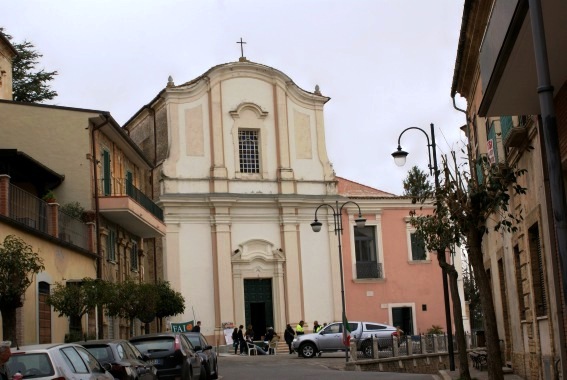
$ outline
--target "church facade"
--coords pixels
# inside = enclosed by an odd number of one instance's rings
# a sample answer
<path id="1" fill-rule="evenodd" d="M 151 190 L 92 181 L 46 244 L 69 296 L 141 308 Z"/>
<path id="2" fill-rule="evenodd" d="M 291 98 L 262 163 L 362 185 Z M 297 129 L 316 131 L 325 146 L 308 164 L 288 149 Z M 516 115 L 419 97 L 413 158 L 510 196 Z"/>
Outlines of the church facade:
<path id="1" fill-rule="evenodd" d="M 154 165 L 154 198 L 163 209 L 167 233 L 157 252 L 163 252 L 163 275 L 186 299 L 185 315 L 176 316 L 173 321 L 201 320 L 204 335 L 222 337 L 222 326 L 252 324 L 258 337 L 270 326 L 283 333 L 286 323 L 296 324 L 301 320 L 327 322 L 341 320 L 340 270 L 332 212 L 326 208 L 319 209 L 318 219 L 329 226 L 316 235 L 310 226 L 316 209 L 321 203 L 343 203 L 349 199 L 339 195 L 339 179 L 335 175 L 326 150 L 323 107 L 330 98 L 322 95 L 317 86 L 312 93 L 299 88 L 287 75 L 273 68 L 243 59 L 239 61 L 215 66 L 194 80 L 178 85 L 170 78 L 166 87 L 123 126 Z M 401 227 L 405 234 L 407 217 L 412 206 L 410 200 L 384 193 L 377 198 L 393 198 L 384 202 L 378 200 L 367 201 L 374 226 L 379 218 L 381 204 L 397 207 Z M 353 234 L 358 210 L 354 204 L 343 208 L 343 226 L 347 238 L 344 262 L 351 262 L 356 249 Z M 438 302 L 442 302 L 440 269 L 436 264 L 428 266 L 423 276 L 440 280 L 429 280 L 434 290 L 438 290 Z M 366 260 L 377 267 L 369 272 L 378 275 L 383 273 L 384 251 L 377 253 L 378 243 L 376 238 L 374 257 Z M 356 311 L 368 310 L 367 305 L 347 303 L 349 318 L 375 315 Z M 431 309 L 426 322 L 445 326 L 442 311 Z M 349 274 L 349 281 L 367 294 L 368 278 L 354 282 Z M 374 284 L 384 282 L 383 277 L 374 279 Z M 425 302 L 412 299 L 413 304 L 420 305 Z M 420 324 L 414 313 L 413 324 Z M 426 302 L 434 304 L 435 296 Z M 403 250 L 408 250 L 405 239 Z"/>

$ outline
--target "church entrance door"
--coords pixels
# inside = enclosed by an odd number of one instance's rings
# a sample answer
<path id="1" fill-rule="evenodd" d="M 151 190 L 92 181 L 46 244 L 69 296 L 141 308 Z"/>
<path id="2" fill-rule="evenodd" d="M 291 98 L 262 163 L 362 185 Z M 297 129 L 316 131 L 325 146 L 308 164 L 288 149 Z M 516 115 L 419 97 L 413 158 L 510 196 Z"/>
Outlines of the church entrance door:
<path id="1" fill-rule="evenodd" d="M 246 326 L 251 324 L 255 333 L 254 340 L 260 340 L 261 336 L 265 335 L 267 327 L 273 327 L 273 312 L 272 289 L 272 279 L 244 279 L 244 289 L 245 311 Z"/>

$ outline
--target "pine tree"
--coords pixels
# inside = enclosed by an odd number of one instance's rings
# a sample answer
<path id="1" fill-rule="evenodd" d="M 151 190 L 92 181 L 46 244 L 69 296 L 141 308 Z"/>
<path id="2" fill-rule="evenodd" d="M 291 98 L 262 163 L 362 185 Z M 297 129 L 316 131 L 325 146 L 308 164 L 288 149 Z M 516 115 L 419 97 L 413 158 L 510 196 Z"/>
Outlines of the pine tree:
<path id="1" fill-rule="evenodd" d="M 53 71 L 49 72 L 44 69 L 39 70 L 35 69 L 43 55 L 39 53 L 31 42 L 25 40 L 20 43 L 16 43 L 10 42 L 18 54 L 12 61 L 13 73 L 13 100 L 19 102 L 39 103 L 45 100 L 50 100 L 57 96 L 57 92 L 51 89 L 50 83 L 59 72 Z M 12 40 L 12 36 L 5 33 L 3 28 L 0 28 L 0 32 L 10 41 Z"/>
<path id="2" fill-rule="evenodd" d="M 403 181 L 404 193 L 403 195 L 412 197 L 412 203 L 421 202 L 428 198 L 432 196 L 433 192 L 432 186 L 427 177 L 427 174 L 420 169 L 416 166 L 413 166 L 408 172 L 407 178 Z"/>

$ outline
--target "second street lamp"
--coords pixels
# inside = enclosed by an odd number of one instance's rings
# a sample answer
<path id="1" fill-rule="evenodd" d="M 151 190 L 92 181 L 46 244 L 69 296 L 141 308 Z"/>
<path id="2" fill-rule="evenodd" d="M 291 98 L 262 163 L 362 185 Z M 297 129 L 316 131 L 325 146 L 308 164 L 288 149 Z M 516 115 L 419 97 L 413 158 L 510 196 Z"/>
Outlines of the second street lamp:
<path id="1" fill-rule="evenodd" d="M 315 211 L 315 216 L 314 220 L 311 224 L 312 229 L 315 233 L 321 231 L 322 223 L 317 220 L 317 212 L 322 207 L 327 207 L 331 209 L 333 214 L 334 228 L 334 232 L 338 239 L 338 246 L 340 270 L 341 289 L 343 336 L 346 337 L 347 331 L 347 324 L 345 299 L 342 254 L 341 237 L 343 229 L 342 224 L 342 212 L 345 205 L 352 204 L 357 206 L 359 214 L 358 217 L 355 221 L 357 227 L 362 229 L 365 225 L 366 219 L 362 218 L 360 207 L 356 202 L 350 201 L 344 202 L 341 206 L 337 200 L 334 208 L 332 205 L 324 203 L 318 206 Z M 348 363 L 349 347 L 345 347 L 345 359 Z"/>
<path id="2" fill-rule="evenodd" d="M 430 127 L 431 142 L 426 131 L 417 127 L 411 127 L 407 128 L 400 133 L 398 140 L 398 146 L 396 151 L 392 155 L 397 166 L 402 166 L 405 164 L 408 153 L 402 150 L 400 143 L 402 135 L 409 130 L 415 129 L 424 133 L 427 140 L 428 154 L 430 174 L 434 174 L 436 195 L 437 196 L 440 187 L 439 178 L 439 172 L 437 162 L 436 146 L 435 139 L 434 124 L 431 122 Z M 451 318 L 450 303 L 448 286 L 447 273 L 442 267 L 443 288 L 445 308 L 446 322 L 447 327 L 448 347 L 450 366 L 451 371 L 455 371 L 452 327 Z M 445 246 L 436 252 L 439 255 L 445 255 Z"/>

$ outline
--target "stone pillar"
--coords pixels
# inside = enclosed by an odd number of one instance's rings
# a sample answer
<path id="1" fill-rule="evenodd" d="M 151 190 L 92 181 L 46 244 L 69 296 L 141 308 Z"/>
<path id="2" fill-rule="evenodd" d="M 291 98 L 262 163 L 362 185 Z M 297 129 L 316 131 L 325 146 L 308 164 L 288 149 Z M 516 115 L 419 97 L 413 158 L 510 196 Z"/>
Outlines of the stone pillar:
<path id="1" fill-rule="evenodd" d="M 0 215 L 9 216 L 10 212 L 9 208 L 10 208 L 9 200 L 10 184 L 10 176 L 5 174 L 0 174 Z"/>
<path id="2" fill-rule="evenodd" d="M 399 341 L 400 341 L 398 336 L 393 336 L 392 339 L 392 356 L 395 357 L 399 356 Z"/>
<path id="3" fill-rule="evenodd" d="M 434 334 L 433 337 L 433 351 L 434 353 L 438 353 L 439 351 L 439 346 L 438 335 Z"/>
<path id="4" fill-rule="evenodd" d="M 87 249 L 92 252 L 96 252 L 96 226 L 94 222 L 88 222 L 86 223 L 87 229 Z"/>
<path id="5" fill-rule="evenodd" d="M 421 350 L 421 354 L 425 354 L 427 353 L 426 340 L 426 335 L 421 335 L 420 338 L 421 345 L 420 343 Z"/>
<path id="6" fill-rule="evenodd" d="M 373 354 L 373 358 L 376 359 L 380 358 L 379 357 L 379 343 L 378 345 L 379 340 L 377 339 L 380 339 L 376 337 L 373 339 L 372 340 Z"/>
<path id="7" fill-rule="evenodd" d="M 59 213 L 58 215 L 59 207 L 59 203 L 48 203 L 47 212 L 47 219 L 48 233 L 55 237 L 59 237 L 59 226 L 58 221 Z"/>

